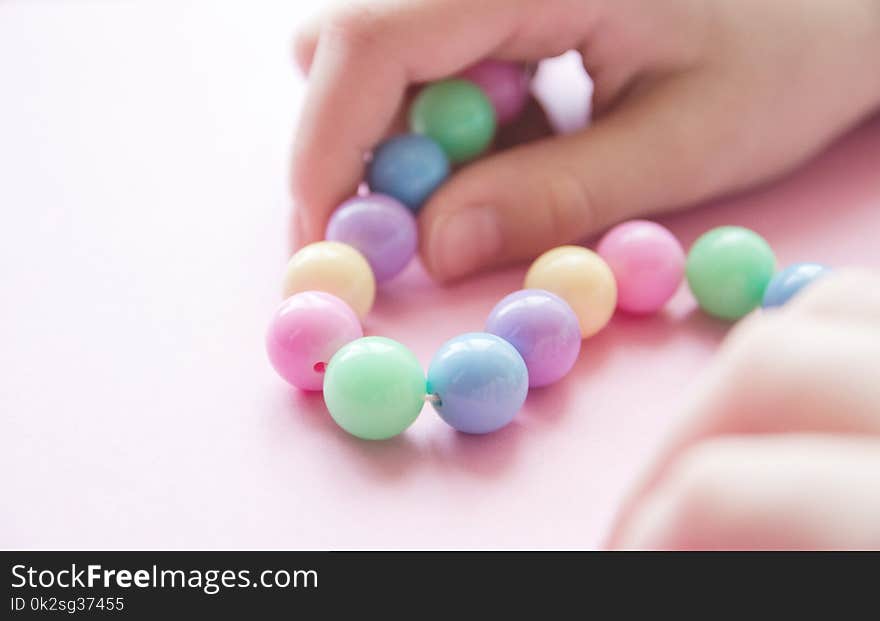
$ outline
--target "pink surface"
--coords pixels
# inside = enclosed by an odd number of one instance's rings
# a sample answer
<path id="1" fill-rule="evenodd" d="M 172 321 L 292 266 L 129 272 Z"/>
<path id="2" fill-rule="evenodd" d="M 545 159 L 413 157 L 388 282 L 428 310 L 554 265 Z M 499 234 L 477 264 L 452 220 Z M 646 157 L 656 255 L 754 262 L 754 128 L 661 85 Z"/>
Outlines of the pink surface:
<path id="1" fill-rule="evenodd" d="M 683 290 L 663 315 L 646 319 L 616 317 L 604 332 L 587 342 L 571 377 L 548 389 L 533 391 L 517 421 L 500 433 L 480 438 L 455 433 L 428 409 L 404 436 L 386 443 L 364 443 L 346 435 L 330 421 L 320 397 L 287 388 L 271 369 L 263 348 L 264 330 L 277 302 L 287 247 L 286 153 L 300 89 L 288 64 L 289 34 L 300 13 L 290 2 L 180 5 L 168 3 L 7 3 L 0 4 L 0 226 L 0 276 L 4 285 L 0 317 L 0 547 L 325 548 L 593 547 L 598 544 L 627 486 L 675 420 L 681 396 L 710 359 L 726 327 L 697 313 Z M 880 265 L 876 235 L 880 227 L 880 120 L 852 134 L 813 163 L 771 187 L 663 220 L 687 245 L 708 228 L 725 223 L 750 226 L 768 238 L 783 263 L 807 259 L 833 265 Z M 525 269 L 512 269 L 440 290 L 415 266 L 383 289 L 365 329 L 404 341 L 426 365 L 436 348 L 452 335 L 479 328 L 495 302 L 520 284 Z"/>

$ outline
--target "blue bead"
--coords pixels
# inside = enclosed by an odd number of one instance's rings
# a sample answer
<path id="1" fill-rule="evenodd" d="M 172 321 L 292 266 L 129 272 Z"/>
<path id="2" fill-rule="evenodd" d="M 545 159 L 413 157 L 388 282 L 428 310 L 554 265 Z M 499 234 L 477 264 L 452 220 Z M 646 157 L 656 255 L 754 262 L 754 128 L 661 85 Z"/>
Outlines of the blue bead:
<path id="1" fill-rule="evenodd" d="M 367 171 L 367 182 L 372 192 L 390 195 L 416 212 L 449 174 L 449 162 L 441 147 L 433 140 L 425 136 L 413 134 L 404 134 L 392 138 L 379 145 L 375 150 Z"/>
<path id="2" fill-rule="evenodd" d="M 772 278 L 765 291 L 762 304 L 764 308 L 778 307 L 783 305 L 803 288 L 819 277 L 830 272 L 830 268 L 820 264 L 812 263 L 796 263 L 779 272 Z"/>
<path id="3" fill-rule="evenodd" d="M 528 372 L 524 361 L 515 348 L 502 338 L 489 333 L 467 333 L 447 341 L 434 356 L 428 372 L 428 393 L 435 396 L 434 407 L 443 420 L 459 431 L 475 434 L 489 433 L 505 426 L 512 420 L 524 403 L 528 390 Z"/>

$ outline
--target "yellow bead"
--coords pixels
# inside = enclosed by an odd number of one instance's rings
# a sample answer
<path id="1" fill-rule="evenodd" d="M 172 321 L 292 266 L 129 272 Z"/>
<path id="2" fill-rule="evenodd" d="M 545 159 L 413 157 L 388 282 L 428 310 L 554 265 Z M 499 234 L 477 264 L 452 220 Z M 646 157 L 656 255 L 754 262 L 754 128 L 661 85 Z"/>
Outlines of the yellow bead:
<path id="1" fill-rule="evenodd" d="M 362 320 L 367 315 L 374 301 L 376 286 L 374 276 L 367 261 L 357 250 L 345 244 L 331 241 L 322 241 L 305 246 L 292 256 L 287 266 L 284 277 L 284 293 L 285 297 L 304 291 L 321 291 L 332 294 L 346 302 Z"/>
<path id="2" fill-rule="evenodd" d="M 554 293 L 562 298 L 571 306 L 578 318 L 582 338 L 594 335 L 604 327 L 613 315 L 617 299 L 616 281 L 610 268 L 599 255 L 585 248 L 577 246 L 561 246 L 544 253 L 532 265 L 526 274 L 524 288 L 529 289 L 543 289 Z"/>

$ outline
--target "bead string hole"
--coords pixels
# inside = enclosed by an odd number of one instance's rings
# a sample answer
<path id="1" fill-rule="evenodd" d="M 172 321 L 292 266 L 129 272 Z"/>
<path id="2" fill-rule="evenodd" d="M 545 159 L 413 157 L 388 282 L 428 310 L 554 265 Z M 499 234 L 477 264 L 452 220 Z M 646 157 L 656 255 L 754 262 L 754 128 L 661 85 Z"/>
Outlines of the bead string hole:
<path id="1" fill-rule="evenodd" d="M 327 366 L 325 362 L 318 362 L 313 365 L 313 370 L 317 373 L 323 374 L 325 371 Z"/>
<path id="2" fill-rule="evenodd" d="M 425 401 L 431 404 L 436 407 L 442 407 L 442 401 L 438 394 L 430 393 L 425 395 Z"/>

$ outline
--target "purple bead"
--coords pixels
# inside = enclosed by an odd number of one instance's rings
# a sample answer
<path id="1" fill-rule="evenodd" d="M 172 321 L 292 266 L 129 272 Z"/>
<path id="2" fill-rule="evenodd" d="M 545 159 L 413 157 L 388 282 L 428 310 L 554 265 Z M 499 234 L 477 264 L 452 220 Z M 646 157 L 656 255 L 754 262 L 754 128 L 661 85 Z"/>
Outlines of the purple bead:
<path id="1" fill-rule="evenodd" d="M 492 103 L 496 113 L 496 117 L 499 124 L 506 124 L 518 119 L 528 101 L 530 77 L 525 67 L 518 63 L 488 59 L 470 67 L 461 73 L 461 77 L 475 83 L 481 88 Z"/>
<path id="2" fill-rule="evenodd" d="M 579 355 L 581 344 L 581 334 L 577 317 L 572 309 L 563 299 L 552 293 L 538 289 L 526 289 L 512 293 L 500 301 L 491 312 L 487 321 L 486 331 L 501 337 L 513 345 L 525 361 L 528 371 L 529 387 L 540 387 L 554 383 L 566 375 L 573 366 Z"/>
<path id="3" fill-rule="evenodd" d="M 326 239 L 347 244 L 355 248 L 368 260 L 377 281 L 389 280 L 403 270 L 414 256 L 417 248 L 417 225 L 412 211 L 394 198 L 381 194 L 370 194 L 349 199 L 340 205 L 331 216 L 326 229 Z"/>

